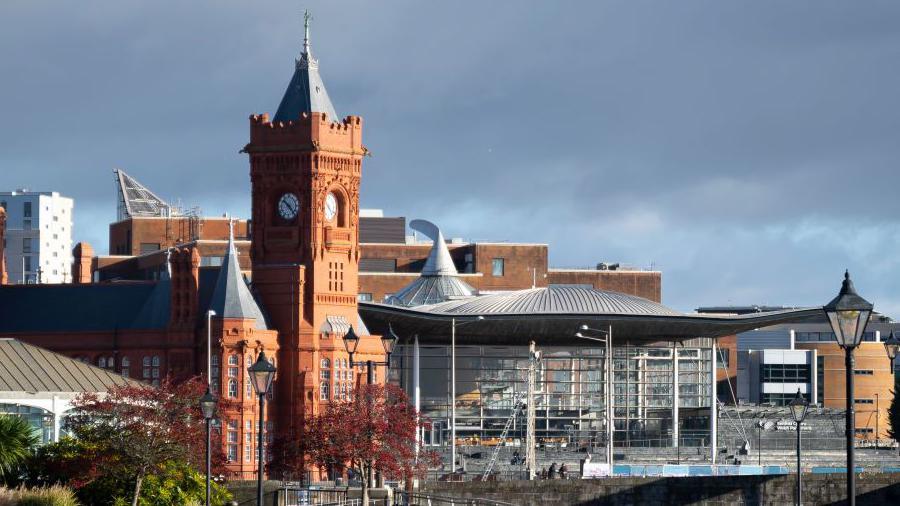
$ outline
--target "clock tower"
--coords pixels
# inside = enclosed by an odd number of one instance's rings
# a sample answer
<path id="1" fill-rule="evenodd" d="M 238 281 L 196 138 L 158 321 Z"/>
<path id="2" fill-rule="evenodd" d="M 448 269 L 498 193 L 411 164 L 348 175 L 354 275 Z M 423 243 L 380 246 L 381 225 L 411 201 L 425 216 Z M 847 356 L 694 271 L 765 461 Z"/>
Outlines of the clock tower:
<path id="1" fill-rule="evenodd" d="M 318 71 L 318 62 L 312 55 L 309 37 L 309 17 L 307 13 L 303 49 L 295 64 L 294 73 L 274 118 L 264 114 L 250 116 L 250 143 L 242 150 L 249 154 L 252 191 L 252 283 L 262 302 L 272 326 L 278 331 L 279 349 L 276 365 L 278 370 L 275 383 L 276 431 L 287 435 L 323 402 L 345 398 L 357 380 L 357 371 L 348 365 L 342 338 L 351 325 L 359 335 L 367 333 L 361 325 L 357 310 L 359 245 L 358 240 L 359 193 L 362 160 L 367 151 L 361 140 L 363 120 L 356 115 L 338 119 Z M 381 361 L 383 352 L 377 338 L 363 337 L 360 348 L 366 343 L 372 359 Z"/>

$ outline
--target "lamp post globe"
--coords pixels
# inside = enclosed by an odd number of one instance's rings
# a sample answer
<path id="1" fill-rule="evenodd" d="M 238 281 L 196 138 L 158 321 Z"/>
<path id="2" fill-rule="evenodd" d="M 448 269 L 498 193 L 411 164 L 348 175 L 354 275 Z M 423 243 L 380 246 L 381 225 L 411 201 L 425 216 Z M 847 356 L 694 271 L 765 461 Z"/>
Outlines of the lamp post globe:
<path id="1" fill-rule="evenodd" d="M 809 404 L 798 388 L 797 394 L 793 400 L 789 404 L 790 409 L 795 422 L 800 423 L 804 420 L 807 414 L 809 406 Z"/>
<path id="2" fill-rule="evenodd" d="M 264 351 L 261 351 L 256 362 L 249 367 L 248 370 L 251 382 L 257 394 L 261 396 L 266 395 L 270 387 L 276 371 L 275 367 L 266 357 Z"/>
<path id="3" fill-rule="evenodd" d="M 900 351 L 900 339 L 897 338 L 893 329 L 888 338 L 883 342 L 887 355 L 891 362 L 892 366 L 897 356 Z"/>
<path id="4" fill-rule="evenodd" d="M 846 419 L 847 487 L 848 505 L 855 506 L 855 450 L 854 446 L 855 430 L 854 389 L 854 362 L 853 351 L 860 344 L 874 306 L 862 297 L 858 295 L 847 271 L 846 270 L 840 293 L 823 308 L 834 333 L 836 342 L 845 351 L 846 410 Z"/>
<path id="5" fill-rule="evenodd" d="M 356 352 L 359 344 L 360 338 L 355 332 L 351 325 L 346 334 L 342 337 L 344 343 L 345 349 L 350 356 L 352 362 L 352 357 Z"/>
<path id="6" fill-rule="evenodd" d="M 386 354 L 388 363 L 390 361 L 390 357 L 397 342 L 399 338 L 393 330 L 391 325 L 389 324 L 388 332 L 381 337 L 382 344 Z"/>
<path id="7" fill-rule="evenodd" d="M 217 401 L 208 388 L 206 392 L 200 399 L 199 402 L 201 412 L 203 416 L 206 420 L 212 419 L 215 415 L 217 405 Z"/>
<path id="8" fill-rule="evenodd" d="M 873 305 L 857 294 L 849 273 L 845 271 L 845 276 L 839 294 L 823 308 L 834 333 L 837 344 L 843 349 L 851 349 L 857 347 L 861 341 L 873 309 Z"/>

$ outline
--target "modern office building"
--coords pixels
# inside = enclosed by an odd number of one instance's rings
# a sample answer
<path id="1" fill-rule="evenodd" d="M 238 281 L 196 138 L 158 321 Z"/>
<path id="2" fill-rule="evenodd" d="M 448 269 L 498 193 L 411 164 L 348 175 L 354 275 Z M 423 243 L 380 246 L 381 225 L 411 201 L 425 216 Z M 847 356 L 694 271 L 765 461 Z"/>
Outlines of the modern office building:
<path id="1" fill-rule="evenodd" d="M 6 210 L 6 227 L 5 244 L 3 250 L 6 256 L 7 282 L 20 284 L 31 283 L 63 283 L 71 280 L 73 211 L 73 199 L 62 196 L 57 192 L 35 192 L 23 189 L 10 192 L 0 192 L 0 206 Z"/>
<path id="2" fill-rule="evenodd" d="M 830 325 L 822 313 L 805 320 L 760 328 L 737 334 L 733 352 L 737 354 L 737 403 L 776 406 L 786 406 L 799 389 L 812 403 L 824 408 L 843 410 L 846 406 L 846 393 L 844 353 L 836 343 Z M 855 350 L 854 395 L 857 437 L 871 439 L 888 437 L 888 410 L 893 399 L 894 377 L 883 343 L 892 330 L 900 332 L 900 326 L 885 316 L 875 313 L 870 320 L 860 346 Z M 747 306 L 749 307 L 730 307 L 700 308 L 698 312 L 708 314 L 751 314 L 761 311 L 784 310 L 788 308 Z"/>

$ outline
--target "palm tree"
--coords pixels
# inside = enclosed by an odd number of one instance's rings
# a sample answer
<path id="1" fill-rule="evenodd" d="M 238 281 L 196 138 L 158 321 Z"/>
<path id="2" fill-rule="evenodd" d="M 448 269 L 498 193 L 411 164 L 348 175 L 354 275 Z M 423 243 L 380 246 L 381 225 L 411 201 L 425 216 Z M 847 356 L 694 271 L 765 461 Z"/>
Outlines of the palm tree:
<path id="1" fill-rule="evenodd" d="M 0 475 L 7 476 L 16 470 L 30 455 L 32 450 L 41 441 L 39 436 L 24 418 L 13 415 L 0 415 Z"/>

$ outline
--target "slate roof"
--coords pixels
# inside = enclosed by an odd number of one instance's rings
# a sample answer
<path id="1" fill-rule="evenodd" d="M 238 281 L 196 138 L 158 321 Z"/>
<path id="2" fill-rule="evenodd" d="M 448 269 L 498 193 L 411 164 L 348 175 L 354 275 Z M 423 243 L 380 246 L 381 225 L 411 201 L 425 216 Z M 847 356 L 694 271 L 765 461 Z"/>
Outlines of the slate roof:
<path id="1" fill-rule="evenodd" d="M 0 391 L 9 392 L 104 392 L 114 385 L 123 385 L 127 383 L 137 383 L 111 371 L 99 368 L 59 354 L 10 338 L 0 338 Z"/>
<path id="2" fill-rule="evenodd" d="M 241 271 L 237 252 L 232 235 L 229 240 L 227 253 L 219 270 L 217 280 L 207 308 L 216 312 L 216 317 L 223 318 L 255 319 L 255 329 L 266 330 L 267 326 L 264 315 L 253 296 Z M 201 313 L 205 314 L 205 310 Z"/>
<path id="3" fill-rule="evenodd" d="M 169 281 L 164 280 L 157 282 L 113 283 L 105 284 L 13 285 L 0 286 L 0 332 L 7 334 L 19 332 L 70 332 L 136 329 L 162 329 L 168 326 L 170 308 Z"/>
<path id="4" fill-rule="evenodd" d="M 305 25 L 305 33 L 304 46 L 299 59 L 295 60 L 295 71 L 274 117 L 273 122 L 285 122 L 298 119 L 303 112 L 315 112 L 326 113 L 330 121 L 341 121 L 336 113 L 318 71 L 318 61 L 313 57 L 310 46 L 308 16 Z"/>

